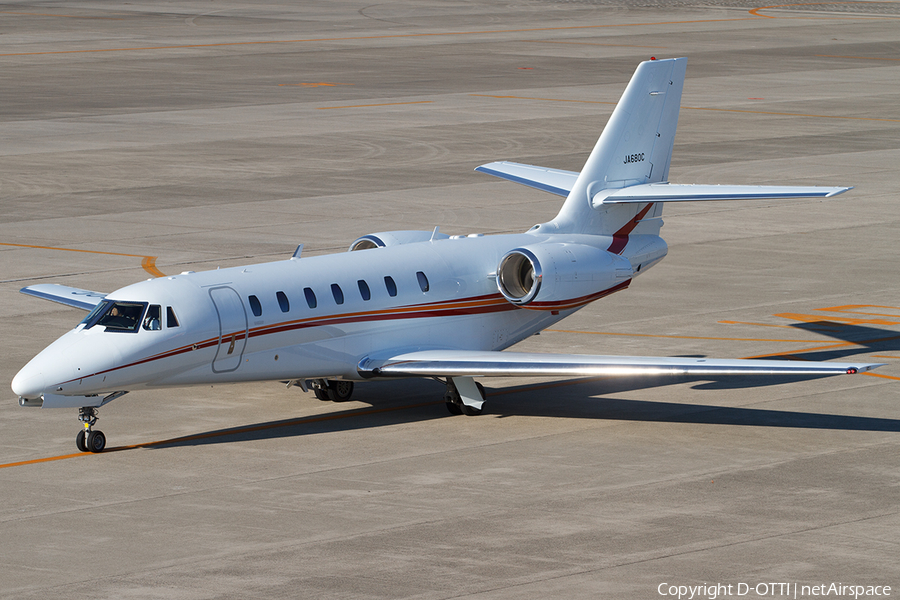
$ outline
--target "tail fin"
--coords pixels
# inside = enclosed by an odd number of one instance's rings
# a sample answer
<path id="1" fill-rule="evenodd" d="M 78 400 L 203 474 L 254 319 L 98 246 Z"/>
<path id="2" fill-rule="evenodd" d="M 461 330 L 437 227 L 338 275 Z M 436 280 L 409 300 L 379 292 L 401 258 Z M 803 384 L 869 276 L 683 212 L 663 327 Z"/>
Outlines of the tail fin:
<path id="1" fill-rule="evenodd" d="M 667 181 L 684 82 L 687 58 L 645 61 L 639 65 L 578 177 L 557 217 L 539 228 L 559 232 L 613 235 L 634 220 L 637 214 L 645 220 L 660 216 L 661 204 L 650 207 L 641 204 L 604 206 L 594 209 L 591 200 L 600 190 L 621 188 L 633 185 Z M 655 231 L 645 231 L 658 234 L 660 223 L 657 219 Z"/>

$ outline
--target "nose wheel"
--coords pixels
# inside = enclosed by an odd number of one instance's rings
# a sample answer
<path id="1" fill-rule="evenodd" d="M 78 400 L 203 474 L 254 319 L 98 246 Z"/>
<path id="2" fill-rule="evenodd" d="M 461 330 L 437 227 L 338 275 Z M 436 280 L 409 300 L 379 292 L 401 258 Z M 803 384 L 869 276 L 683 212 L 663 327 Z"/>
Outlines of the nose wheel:
<path id="1" fill-rule="evenodd" d="M 79 419 L 83 424 L 83 429 L 76 435 L 76 445 L 80 452 L 86 452 L 99 453 L 104 450 L 106 443 L 105 435 L 101 431 L 92 429 L 98 420 L 97 409 L 94 407 L 83 407 L 79 409 Z"/>

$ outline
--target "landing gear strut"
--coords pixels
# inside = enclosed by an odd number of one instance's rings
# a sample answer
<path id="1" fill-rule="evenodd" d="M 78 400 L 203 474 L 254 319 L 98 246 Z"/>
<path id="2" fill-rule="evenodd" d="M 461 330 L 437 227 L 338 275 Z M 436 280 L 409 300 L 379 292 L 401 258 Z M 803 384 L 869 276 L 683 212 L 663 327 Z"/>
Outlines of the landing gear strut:
<path id="1" fill-rule="evenodd" d="M 324 401 L 345 402 L 351 398 L 354 388 L 354 383 L 351 381 L 317 379 L 312 382 L 313 390 L 317 398 Z"/>
<path id="2" fill-rule="evenodd" d="M 448 378 L 446 382 L 447 388 L 444 395 L 444 400 L 448 411 L 453 415 L 457 415 L 464 414 L 468 416 L 476 416 L 482 414 L 482 407 L 467 404 L 461 395 L 453 378 Z M 473 381 L 482 402 L 485 400 L 486 396 L 485 388 L 481 383 Z M 458 380 L 472 378 L 455 378 Z M 461 380 L 460 384 L 465 384 Z"/>
<path id="3" fill-rule="evenodd" d="M 80 451 L 85 452 L 99 453 L 104 450 L 106 443 L 105 435 L 100 430 L 92 430 L 98 419 L 96 407 L 80 407 L 78 419 L 83 423 L 83 429 L 76 435 L 76 445 Z"/>

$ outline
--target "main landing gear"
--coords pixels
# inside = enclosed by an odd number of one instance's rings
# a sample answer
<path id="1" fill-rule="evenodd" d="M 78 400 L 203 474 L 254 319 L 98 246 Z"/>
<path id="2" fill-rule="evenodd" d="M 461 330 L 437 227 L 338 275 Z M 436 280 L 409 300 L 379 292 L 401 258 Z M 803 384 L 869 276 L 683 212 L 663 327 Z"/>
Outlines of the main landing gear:
<path id="1" fill-rule="evenodd" d="M 446 378 L 447 388 L 444 395 L 444 400 L 448 411 L 453 415 L 464 414 L 468 416 L 476 416 L 482 414 L 482 405 L 486 397 L 485 386 L 469 377 Z M 473 393 L 477 392 L 478 398 Z"/>
<path id="2" fill-rule="evenodd" d="M 106 444 L 106 437 L 101 431 L 92 429 L 98 419 L 96 407 L 80 407 L 78 419 L 83 423 L 83 429 L 76 435 L 76 445 L 81 452 L 101 453 L 104 449 Z"/>
<path id="3" fill-rule="evenodd" d="M 316 397 L 320 400 L 326 401 L 343 402 L 350 400 L 354 389 L 354 383 L 351 381 L 317 379 L 312 381 L 312 387 Z"/>

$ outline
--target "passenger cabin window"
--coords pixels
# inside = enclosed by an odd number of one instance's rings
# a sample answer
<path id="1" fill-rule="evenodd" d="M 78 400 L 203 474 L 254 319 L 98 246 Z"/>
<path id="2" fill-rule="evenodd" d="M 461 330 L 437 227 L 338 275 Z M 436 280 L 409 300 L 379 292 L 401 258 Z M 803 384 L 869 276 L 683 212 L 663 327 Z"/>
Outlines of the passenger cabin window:
<path id="1" fill-rule="evenodd" d="M 368 301 L 371 299 L 371 295 L 369 287 L 367 283 L 363 280 L 358 280 L 358 285 L 359 291 L 361 296 L 364 301 Z"/>
<path id="2" fill-rule="evenodd" d="M 395 297 L 397 294 L 397 287 L 392 277 L 386 275 L 384 278 L 385 285 L 388 293 L 391 297 Z"/>
<path id="3" fill-rule="evenodd" d="M 277 299 L 282 312 L 287 313 L 290 309 L 290 304 L 288 299 L 286 295 L 283 291 L 278 291 L 276 294 Z"/>
<path id="4" fill-rule="evenodd" d="M 167 307 L 166 312 L 167 316 L 166 321 L 166 327 L 168 328 L 179 327 L 179 323 L 172 307 Z"/>
<path id="5" fill-rule="evenodd" d="M 429 283 L 427 278 L 424 272 L 420 271 L 416 273 L 418 283 L 420 288 L 423 293 L 429 291 Z"/>
<path id="6" fill-rule="evenodd" d="M 248 298 L 252 313 L 257 317 L 260 317 L 262 314 L 262 308 L 259 299 L 254 295 L 250 295 Z"/>
<path id="7" fill-rule="evenodd" d="M 160 305 L 150 305 L 143 320 L 142 328 L 145 330 L 156 331 L 162 329 L 161 324 L 161 309 Z"/>
<path id="8" fill-rule="evenodd" d="M 336 304 L 340 305 L 344 303 L 344 298 L 343 293 L 339 285 L 334 282 L 331 286 L 331 290 Z"/>
<path id="9" fill-rule="evenodd" d="M 107 332 L 136 332 L 140 326 L 142 316 L 148 303 L 124 302 L 104 300 L 88 317 L 85 321 L 85 329 L 89 328 L 96 324 L 105 327 Z"/>
<path id="10" fill-rule="evenodd" d="M 314 292 L 311 288 L 307 287 L 304 290 L 304 294 L 308 305 L 310 309 L 316 308 L 317 302 L 316 297 Z"/>

